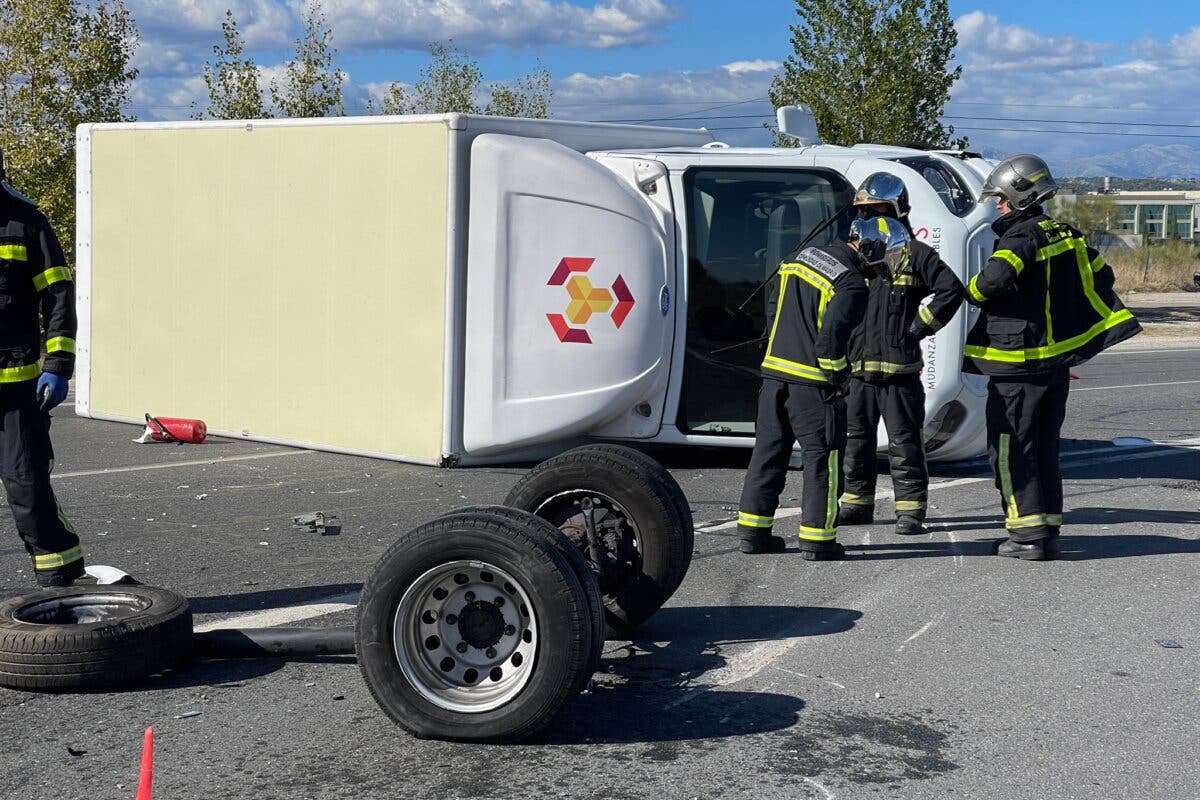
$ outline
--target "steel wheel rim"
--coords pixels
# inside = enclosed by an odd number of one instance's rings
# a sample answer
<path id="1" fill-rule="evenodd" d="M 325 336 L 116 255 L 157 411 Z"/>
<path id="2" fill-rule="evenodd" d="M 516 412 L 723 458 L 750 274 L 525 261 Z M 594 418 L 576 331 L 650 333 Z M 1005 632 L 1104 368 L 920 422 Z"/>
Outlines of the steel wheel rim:
<path id="1" fill-rule="evenodd" d="M 510 573 L 486 562 L 461 560 L 435 566 L 416 579 L 401 597 L 393 621 L 394 652 L 403 675 L 422 697 L 442 709 L 463 713 L 482 713 L 498 709 L 518 696 L 532 677 L 539 635 L 535 610 L 527 591 Z"/>
<path id="2" fill-rule="evenodd" d="M 583 498 L 591 498 L 596 503 L 598 511 L 606 511 L 620 517 L 632 535 L 631 543 L 636 556 L 629 566 L 630 570 L 623 570 L 621 585 L 641 570 L 643 554 L 641 530 L 634 517 L 623 505 L 611 496 L 601 492 L 580 488 L 572 488 L 552 495 L 539 504 L 534 513 L 558 527 L 588 555 L 586 536 L 579 538 L 584 526 L 581 511 L 565 518 L 553 512 L 562 510 L 567 506 L 577 506 Z M 601 589 L 606 592 L 614 589 L 601 575 Z M 603 521 L 597 517 L 597 525 Z"/>
<path id="3" fill-rule="evenodd" d="M 13 620 L 32 625 L 72 625 L 122 621 L 151 608 L 152 601 L 134 595 L 96 592 L 96 593 L 54 598 L 31 603 L 13 611 Z"/>

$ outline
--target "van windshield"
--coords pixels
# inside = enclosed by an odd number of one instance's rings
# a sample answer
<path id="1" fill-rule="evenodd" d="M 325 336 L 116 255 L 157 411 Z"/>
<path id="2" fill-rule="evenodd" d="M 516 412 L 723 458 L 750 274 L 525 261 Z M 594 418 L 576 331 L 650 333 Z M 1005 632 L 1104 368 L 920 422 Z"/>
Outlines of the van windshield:
<path id="1" fill-rule="evenodd" d="M 760 379 L 759 367 L 765 350 L 767 288 L 756 293 L 740 312 L 739 307 L 811 231 L 850 202 L 854 188 L 837 172 L 821 169 L 768 170 L 727 168 L 690 170 L 685 176 L 688 235 L 687 279 L 688 283 L 687 338 L 678 424 L 685 432 L 710 435 L 753 436 Z M 822 246 L 846 235 L 853 214 L 846 214 L 809 243 Z"/>

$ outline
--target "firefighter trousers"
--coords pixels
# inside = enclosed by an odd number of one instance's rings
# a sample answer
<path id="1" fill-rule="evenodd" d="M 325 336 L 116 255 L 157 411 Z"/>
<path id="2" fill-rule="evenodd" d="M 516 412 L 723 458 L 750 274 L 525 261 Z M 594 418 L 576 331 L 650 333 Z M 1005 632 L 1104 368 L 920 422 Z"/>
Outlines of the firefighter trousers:
<path id="1" fill-rule="evenodd" d="M 739 531 L 770 534 L 780 495 L 785 485 L 788 465 L 796 442 L 800 444 L 804 471 L 799 536 L 804 541 L 827 542 L 836 540 L 837 499 L 840 493 L 841 471 L 839 463 L 845 446 L 845 401 L 834 387 L 793 383 L 764 378 L 760 392 L 754 449 L 745 479 L 739 510 Z"/>
<path id="2" fill-rule="evenodd" d="M 986 411 L 988 450 L 1005 518 L 1005 525 L 1012 541 L 1026 542 L 1056 536 L 1062 523 L 1063 495 L 1059 458 L 1061 428 L 1064 421 L 1069 388 L 1069 374 L 1066 367 L 1049 372 L 1009 379 L 989 378 Z"/>
<path id="3" fill-rule="evenodd" d="M 839 500 L 848 505 L 874 506 L 877 476 L 876 463 L 877 431 L 881 417 L 887 431 L 890 474 L 893 480 L 896 513 L 925 520 L 929 478 L 923 439 L 925 412 L 925 393 L 918 374 L 895 376 L 883 382 L 869 382 L 854 378 L 850 379 L 847 400 L 847 443 L 845 455 L 845 491 Z"/>
<path id="4" fill-rule="evenodd" d="M 33 380 L 0 385 L 0 472 L 17 531 L 32 559 L 37 581 L 43 586 L 66 582 L 83 574 L 84 563 L 78 536 L 59 506 L 50 482 L 50 473 L 53 467 L 53 452 L 49 433 L 50 415 L 38 407 Z"/>

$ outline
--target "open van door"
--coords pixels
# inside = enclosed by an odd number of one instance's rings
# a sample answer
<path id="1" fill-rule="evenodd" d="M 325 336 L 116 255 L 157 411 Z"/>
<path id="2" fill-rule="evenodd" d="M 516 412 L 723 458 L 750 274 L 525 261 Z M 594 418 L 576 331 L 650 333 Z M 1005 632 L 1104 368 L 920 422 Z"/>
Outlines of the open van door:
<path id="1" fill-rule="evenodd" d="M 673 243 L 649 205 L 636 188 L 590 158 L 549 140 L 487 134 L 474 138 L 471 153 L 462 441 L 466 455 L 478 456 L 581 435 L 620 418 L 626 419 L 627 436 L 648 438 L 658 432 L 662 419 L 661 384 L 667 379 L 673 330 Z"/>

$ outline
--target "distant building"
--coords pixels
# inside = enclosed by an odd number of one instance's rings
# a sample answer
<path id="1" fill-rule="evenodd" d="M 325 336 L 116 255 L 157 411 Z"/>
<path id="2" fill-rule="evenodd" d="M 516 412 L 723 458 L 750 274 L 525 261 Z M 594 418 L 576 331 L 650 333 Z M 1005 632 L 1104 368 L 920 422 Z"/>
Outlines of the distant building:
<path id="1" fill-rule="evenodd" d="M 1131 192 L 1117 191 L 1109 194 L 1118 205 L 1118 217 L 1111 226 L 1114 233 L 1139 234 L 1154 239 L 1177 239 L 1193 241 L 1200 240 L 1200 191 L 1149 191 Z"/>

